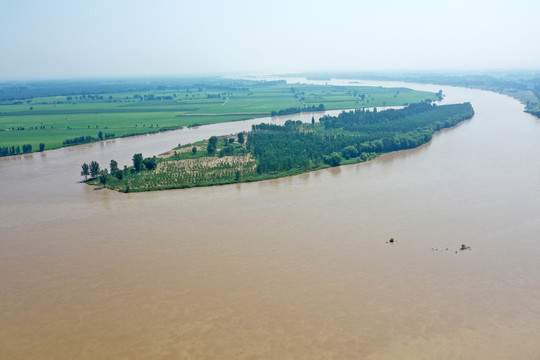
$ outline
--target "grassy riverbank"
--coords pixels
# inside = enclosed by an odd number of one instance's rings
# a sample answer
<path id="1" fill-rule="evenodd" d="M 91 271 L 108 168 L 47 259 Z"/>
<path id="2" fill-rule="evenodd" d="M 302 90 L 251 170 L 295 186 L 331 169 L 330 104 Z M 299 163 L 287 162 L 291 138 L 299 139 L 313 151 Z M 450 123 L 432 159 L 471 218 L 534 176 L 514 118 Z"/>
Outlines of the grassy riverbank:
<path id="1" fill-rule="evenodd" d="M 434 132 L 454 125 L 473 116 L 474 112 L 470 103 L 438 106 L 427 103 L 418 103 L 399 110 L 372 111 L 358 110 L 343 113 L 335 117 L 325 116 L 317 123 L 308 124 L 290 120 L 282 126 L 266 124 L 254 125 L 251 132 L 222 137 L 212 137 L 208 140 L 176 148 L 158 158 L 143 158 L 141 153 L 134 156 L 134 167 L 118 170 L 112 162 L 109 170 L 94 169 L 93 178 L 89 183 L 124 192 L 134 192 L 207 186 L 256 181 L 289 176 L 330 167 L 367 161 L 387 152 L 417 147 L 431 140 Z"/>
<path id="2" fill-rule="evenodd" d="M 180 80 L 170 83 L 132 84 L 121 86 L 104 82 L 98 86 L 92 83 L 85 88 L 71 84 L 34 90 L 26 83 L 19 86 L 0 84 L 0 156 L 33 151 L 45 150 L 114 138 L 137 135 L 221 122 L 235 121 L 278 114 L 289 114 L 301 112 L 305 109 L 324 109 L 328 110 L 358 108 L 378 106 L 402 105 L 436 98 L 436 94 L 403 88 L 349 87 L 297 84 L 291 85 L 281 81 L 251 81 L 214 78 L 215 79 Z M 50 93 L 55 96 L 41 96 Z"/>

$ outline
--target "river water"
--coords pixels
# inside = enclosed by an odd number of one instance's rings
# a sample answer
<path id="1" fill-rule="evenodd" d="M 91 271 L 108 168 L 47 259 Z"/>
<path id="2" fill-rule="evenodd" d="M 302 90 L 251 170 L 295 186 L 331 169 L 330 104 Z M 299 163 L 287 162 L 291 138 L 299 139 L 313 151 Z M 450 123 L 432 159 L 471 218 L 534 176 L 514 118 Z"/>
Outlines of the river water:
<path id="1" fill-rule="evenodd" d="M 474 118 L 434 136 L 431 142 L 419 148 L 390 154 L 367 163 L 336 168 L 271 181 L 206 188 L 125 195 L 80 184 L 80 163 L 96 160 L 105 166 L 112 159 L 127 165 L 135 151 L 154 156 L 182 143 L 249 129 L 252 122 L 229 123 L 61 149 L 0 160 L 0 359 L 257 359 L 261 358 L 328 359 L 540 359 L 540 215 L 540 120 L 522 112 L 524 106 L 509 97 L 485 91 L 432 85 L 373 82 L 360 82 L 367 85 L 402 86 L 446 93 L 445 102 L 471 101 L 476 113 Z M 470 251 L 457 251 L 463 243 L 471 247 Z"/>

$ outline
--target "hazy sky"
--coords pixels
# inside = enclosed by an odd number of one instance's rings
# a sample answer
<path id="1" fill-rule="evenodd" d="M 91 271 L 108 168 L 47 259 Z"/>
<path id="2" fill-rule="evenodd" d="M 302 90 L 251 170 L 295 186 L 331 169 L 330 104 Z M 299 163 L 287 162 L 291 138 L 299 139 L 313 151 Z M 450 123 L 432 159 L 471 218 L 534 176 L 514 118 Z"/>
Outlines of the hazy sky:
<path id="1" fill-rule="evenodd" d="M 134 0 L 126 1 L 0 0 L 0 79 L 150 75 L 222 73 L 283 73 L 311 71 L 358 71 L 377 70 L 476 69 L 540 68 L 540 0 L 455 0 L 445 1 L 441 0 L 299 1 L 292 0 L 248 1 L 191 1 Z"/>

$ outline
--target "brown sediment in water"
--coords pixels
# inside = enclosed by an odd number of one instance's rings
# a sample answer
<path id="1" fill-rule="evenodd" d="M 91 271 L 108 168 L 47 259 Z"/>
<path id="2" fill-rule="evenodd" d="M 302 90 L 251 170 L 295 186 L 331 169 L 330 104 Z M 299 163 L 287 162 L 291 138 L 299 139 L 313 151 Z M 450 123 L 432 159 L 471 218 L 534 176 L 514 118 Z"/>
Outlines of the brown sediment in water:
<path id="1" fill-rule="evenodd" d="M 122 194 L 107 190 L 97 191 L 77 182 L 79 165 L 94 158 L 105 164 L 113 157 L 128 164 L 134 152 L 150 153 L 135 139 L 54 151 L 17 160 L 1 159 L 0 260 L 0 358 L 13 359 L 207 358 L 382 359 L 462 358 L 475 359 L 537 359 L 540 353 L 537 336 L 540 331 L 540 275 L 536 261 L 540 254 L 538 165 L 540 126 L 514 99 L 482 91 L 441 87 L 451 101 L 472 100 L 476 114 L 472 121 L 435 135 L 431 143 L 420 148 L 379 157 L 374 161 L 264 182 L 152 193 Z M 193 142 L 185 130 L 186 138 L 162 134 L 157 142 L 171 141 L 160 153 L 180 142 Z M 460 257 L 450 251 L 434 255 L 431 249 L 457 249 L 463 243 L 475 249 Z M 385 244 L 391 236 L 398 240 L 398 247 Z M 213 136 L 220 125 L 206 131 Z"/>

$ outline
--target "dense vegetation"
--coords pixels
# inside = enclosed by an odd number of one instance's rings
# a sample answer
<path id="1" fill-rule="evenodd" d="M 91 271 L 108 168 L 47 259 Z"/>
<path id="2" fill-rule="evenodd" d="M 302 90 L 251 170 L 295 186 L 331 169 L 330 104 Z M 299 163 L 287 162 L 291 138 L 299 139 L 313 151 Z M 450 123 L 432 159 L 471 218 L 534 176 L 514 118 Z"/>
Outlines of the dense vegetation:
<path id="1" fill-rule="evenodd" d="M 339 165 L 339 158 L 364 160 L 377 153 L 413 148 L 428 142 L 435 131 L 452 126 L 465 119 L 472 117 L 474 112 L 470 103 L 439 106 L 427 103 L 420 103 L 398 110 L 391 109 L 379 112 L 360 110 L 345 112 L 335 117 L 325 116 L 320 119 L 320 123 L 314 125 L 289 122 L 284 126 L 266 125 L 253 125 L 253 131 L 248 138 L 248 147 L 257 160 L 257 173 L 289 171 L 294 168 L 303 169 L 318 168 L 324 164 Z"/>
<path id="2" fill-rule="evenodd" d="M 283 126 L 270 124 L 253 125 L 251 132 L 231 137 L 212 137 L 206 141 L 177 148 L 163 158 L 143 158 L 141 154 L 134 154 L 133 167 L 119 170 L 115 162 L 111 162 L 110 172 L 95 167 L 92 173 L 92 164 L 83 164 L 81 175 L 86 177 L 90 175 L 94 179 L 91 183 L 126 192 L 213 185 L 260 180 L 291 175 L 332 166 L 365 161 L 385 152 L 413 148 L 429 141 L 435 131 L 455 125 L 461 121 L 472 117 L 474 112 L 470 103 L 437 106 L 428 102 L 410 105 L 400 110 L 368 111 L 361 109 L 342 113 L 336 117 L 323 116 L 318 124 L 289 120 Z"/>
<path id="3" fill-rule="evenodd" d="M 0 156 L 17 154 L 17 146 L 32 145 L 32 151 L 36 151 L 40 144 L 46 144 L 45 149 L 50 149 L 113 138 L 164 131 L 212 123 L 241 120 L 278 114 L 289 114 L 301 112 L 392 105 L 401 105 L 436 98 L 436 94 L 399 88 L 357 87 L 287 84 L 283 81 L 262 81 L 215 78 L 199 79 L 188 78 L 184 79 L 152 79 L 145 81 L 110 80 L 77 82 L 61 81 L 11 83 L 0 84 L 0 148 L 8 148 L 8 152 L 2 151 Z"/>

